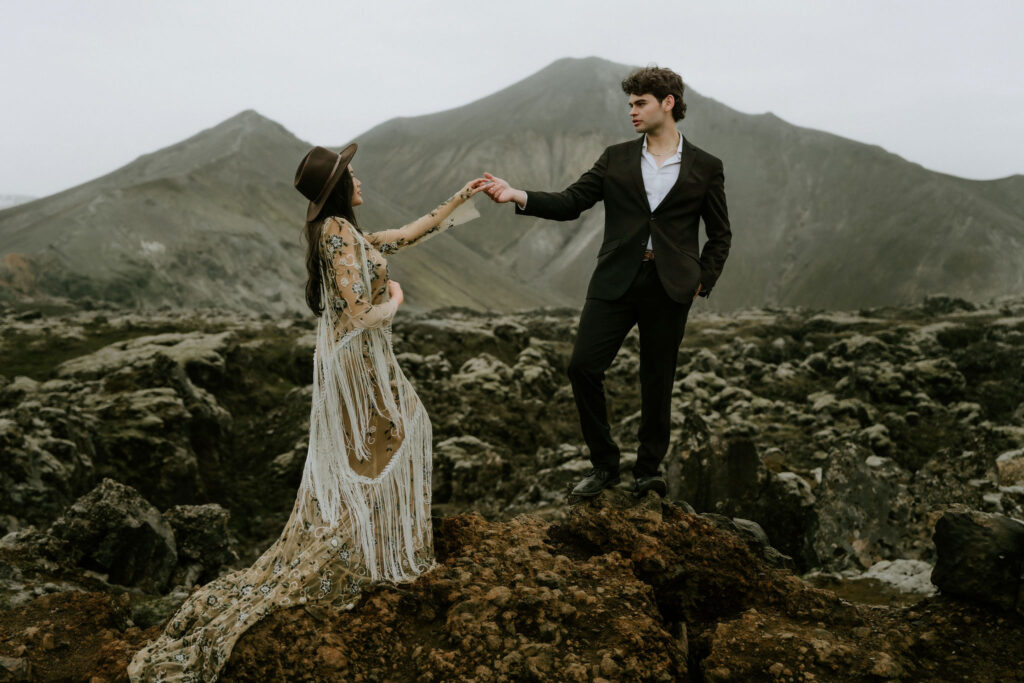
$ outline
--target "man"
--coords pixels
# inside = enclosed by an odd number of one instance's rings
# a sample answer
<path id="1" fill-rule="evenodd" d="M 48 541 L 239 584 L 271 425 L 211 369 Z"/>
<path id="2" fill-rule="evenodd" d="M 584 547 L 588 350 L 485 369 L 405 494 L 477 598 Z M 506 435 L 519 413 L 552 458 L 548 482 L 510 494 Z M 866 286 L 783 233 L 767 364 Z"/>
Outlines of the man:
<path id="1" fill-rule="evenodd" d="M 698 295 L 708 297 L 722 270 L 731 242 L 722 161 L 685 140 L 675 126 L 685 115 L 682 78 L 668 68 L 646 67 L 633 72 L 622 83 L 633 125 L 640 139 L 607 147 L 592 168 L 562 192 L 523 191 L 490 174 L 484 174 L 493 183 L 485 192 L 497 203 L 516 201 L 516 214 L 571 221 L 599 201 L 604 201 L 606 215 L 603 240 L 588 288 L 568 373 L 593 467 L 572 493 L 586 498 L 619 483 L 619 449 L 611 436 L 602 380 L 630 329 L 638 324 L 640 337 L 641 424 L 638 431 L 639 449 L 634 471 L 634 496 L 642 496 L 651 489 L 664 497 L 668 487 L 657 471 L 669 445 L 671 398 L 678 352 L 691 303 Z M 703 219 L 708 239 L 699 255 L 699 219 Z"/>

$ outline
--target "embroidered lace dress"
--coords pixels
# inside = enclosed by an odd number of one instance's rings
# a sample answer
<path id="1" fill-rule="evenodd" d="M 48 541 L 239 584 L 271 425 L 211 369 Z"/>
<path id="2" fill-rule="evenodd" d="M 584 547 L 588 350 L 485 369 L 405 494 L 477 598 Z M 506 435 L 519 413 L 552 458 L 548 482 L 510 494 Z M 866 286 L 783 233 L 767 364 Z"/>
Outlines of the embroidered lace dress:
<path id="1" fill-rule="evenodd" d="M 127 670 L 132 681 L 215 681 L 237 640 L 247 629 L 275 610 L 313 602 L 350 610 L 366 587 L 376 581 L 409 581 L 435 565 L 430 517 L 432 451 L 430 423 L 424 408 L 398 364 L 392 349 L 390 324 L 398 305 L 388 294 L 389 273 L 385 255 L 424 241 L 454 225 L 478 217 L 465 191 L 447 200 L 431 213 L 399 229 L 365 234 L 343 218 L 325 218 L 320 242 L 324 311 L 318 322 L 308 453 L 295 504 L 281 535 L 251 567 L 226 574 L 193 592 L 166 624 L 164 632 L 135 655 Z"/>

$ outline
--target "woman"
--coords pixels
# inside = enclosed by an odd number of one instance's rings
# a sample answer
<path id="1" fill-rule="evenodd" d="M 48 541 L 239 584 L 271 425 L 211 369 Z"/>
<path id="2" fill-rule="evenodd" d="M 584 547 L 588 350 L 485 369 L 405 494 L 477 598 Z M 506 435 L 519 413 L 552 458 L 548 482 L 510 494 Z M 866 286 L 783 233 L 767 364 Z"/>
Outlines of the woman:
<path id="1" fill-rule="evenodd" d="M 351 610 L 361 593 L 372 581 L 408 582 L 435 565 L 430 517 L 431 427 L 426 412 L 398 364 L 392 349 L 390 322 L 404 298 L 399 283 L 390 281 L 385 255 L 423 241 L 476 214 L 464 203 L 490 183 L 483 178 L 472 181 L 430 213 L 399 229 L 363 234 L 351 209 L 362 203 L 360 185 L 349 164 L 357 148 L 352 143 L 339 154 L 316 146 L 301 160 L 294 186 L 310 201 L 305 232 L 308 239 L 306 301 L 318 319 L 309 444 L 303 477 L 292 513 L 280 537 L 251 567 L 230 573 L 193 592 L 170 620 L 163 634 L 136 654 L 127 671 L 132 680 L 214 681 L 237 640 L 248 628 L 276 609 L 316 601 Z"/>

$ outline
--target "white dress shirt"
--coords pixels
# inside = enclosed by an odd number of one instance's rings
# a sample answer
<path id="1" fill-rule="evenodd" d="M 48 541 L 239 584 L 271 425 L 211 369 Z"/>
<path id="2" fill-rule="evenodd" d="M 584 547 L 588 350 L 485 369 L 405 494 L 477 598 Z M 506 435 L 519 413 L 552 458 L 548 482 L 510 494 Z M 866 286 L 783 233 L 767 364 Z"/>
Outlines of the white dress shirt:
<path id="1" fill-rule="evenodd" d="M 659 168 L 656 158 L 648 152 L 648 139 L 645 133 L 644 138 L 641 157 L 641 168 L 644 185 L 650 207 L 652 211 L 659 205 L 676 182 L 680 173 L 682 145 L 683 138 L 680 132 L 676 153 L 665 161 L 663 165 Z M 653 245 L 652 239 L 649 235 L 647 249 L 652 250 Z"/>

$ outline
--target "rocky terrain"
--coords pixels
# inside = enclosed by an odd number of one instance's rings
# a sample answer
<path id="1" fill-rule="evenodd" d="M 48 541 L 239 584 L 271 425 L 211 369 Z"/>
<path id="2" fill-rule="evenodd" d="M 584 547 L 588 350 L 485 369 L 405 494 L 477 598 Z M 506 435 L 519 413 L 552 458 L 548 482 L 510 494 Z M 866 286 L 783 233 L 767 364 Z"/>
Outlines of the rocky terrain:
<path id="1" fill-rule="evenodd" d="M 664 464 L 670 496 L 636 501 L 623 489 L 579 505 L 567 505 L 566 491 L 589 467 L 565 373 L 577 321 L 573 309 L 542 309 L 508 316 L 455 309 L 400 315 L 394 326 L 396 352 L 431 413 L 434 429 L 434 525 L 440 567 L 411 584 L 369 591 L 354 611 L 338 615 L 311 607 L 276 613 L 242 637 L 224 674 L 225 680 L 689 680 L 696 681 L 1024 680 L 1024 299 L 1004 298 L 981 305 L 935 295 L 913 306 L 828 312 L 796 308 L 744 309 L 724 315 L 695 308 L 680 353 L 675 393 L 673 440 Z M 196 585 L 250 561 L 276 537 L 291 507 L 305 452 L 314 326 L 308 317 L 209 312 L 5 308 L 0 314 L 0 600 L 0 680 L 111 680 L 120 677 L 129 658 Z M 638 423 L 637 342 L 634 331 L 607 376 L 612 421 L 629 469 Z"/>

